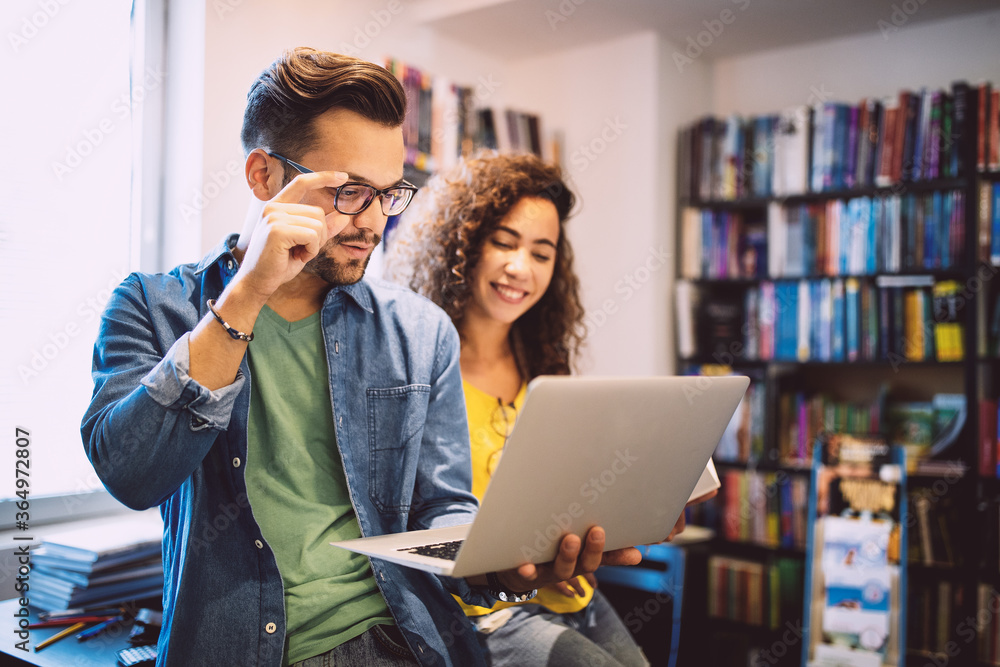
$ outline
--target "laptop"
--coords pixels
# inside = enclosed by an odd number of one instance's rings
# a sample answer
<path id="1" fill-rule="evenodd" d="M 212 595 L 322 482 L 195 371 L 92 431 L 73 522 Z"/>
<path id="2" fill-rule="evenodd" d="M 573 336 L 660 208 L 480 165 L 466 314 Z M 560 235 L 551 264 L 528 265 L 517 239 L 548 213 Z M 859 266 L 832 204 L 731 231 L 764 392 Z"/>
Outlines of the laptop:
<path id="1" fill-rule="evenodd" d="M 334 542 L 334 546 L 430 572 L 461 577 L 514 568 L 527 562 L 542 563 L 554 560 L 560 539 L 569 532 L 583 537 L 592 526 L 602 526 L 606 534 L 605 550 L 662 542 L 667 537 L 710 462 L 711 456 L 750 383 L 744 376 L 687 376 L 618 378 L 558 376 L 540 376 L 530 382 L 523 405 L 473 523 Z"/>

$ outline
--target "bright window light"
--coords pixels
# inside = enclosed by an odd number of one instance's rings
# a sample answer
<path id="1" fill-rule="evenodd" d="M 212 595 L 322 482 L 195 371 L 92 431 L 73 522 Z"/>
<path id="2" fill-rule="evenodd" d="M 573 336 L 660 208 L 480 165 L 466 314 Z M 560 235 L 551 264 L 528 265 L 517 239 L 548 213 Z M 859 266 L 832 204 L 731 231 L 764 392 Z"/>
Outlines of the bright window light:
<path id="1" fill-rule="evenodd" d="M 4 190 L 0 202 L 0 324 L 4 370 L 0 384 L 3 449 L 13 456 L 16 427 L 30 431 L 30 490 L 32 497 L 103 489 L 84 453 L 79 426 L 92 394 L 91 361 L 100 315 L 113 288 L 134 268 L 130 219 L 130 193 L 133 107 L 145 97 L 143 87 L 163 85 L 152 76 L 130 89 L 130 0 L 91 0 L 85 3 L 62 0 L 10 0 L 3 5 L 5 42 L 3 46 L 4 102 L 0 107 L 0 127 L 4 127 L 3 156 L 0 160 L 0 182 Z M 12 498 L 16 490 L 13 472 L 0 487 L 0 498 Z"/>

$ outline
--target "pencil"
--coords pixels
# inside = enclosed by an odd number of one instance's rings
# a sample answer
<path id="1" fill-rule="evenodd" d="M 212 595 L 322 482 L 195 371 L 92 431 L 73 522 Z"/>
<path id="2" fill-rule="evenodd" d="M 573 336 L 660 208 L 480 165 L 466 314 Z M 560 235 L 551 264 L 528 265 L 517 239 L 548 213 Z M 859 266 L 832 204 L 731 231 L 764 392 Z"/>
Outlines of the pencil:
<path id="1" fill-rule="evenodd" d="M 29 624 L 26 628 L 31 629 L 72 625 L 78 623 L 83 622 L 87 623 L 94 622 L 99 622 L 118 617 L 109 615 L 100 615 L 98 616 L 81 616 L 69 617 L 38 622 Z"/>
<path id="2" fill-rule="evenodd" d="M 112 616 L 121 613 L 124 609 L 120 607 L 99 606 L 101 607 L 83 607 L 71 609 L 46 612 L 39 612 L 38 616 L 40 620 L 51 620 L 68 617 L 77 616 L 105 615 Z"/>
<path id="3" fill-rule="evenodd" d="M 100 634 L 108 628 L 124 619 L 124 615 L 118 615 L 97 624 L 78 634 L 75 638 L 79 641 L 84 641 Z"/>
<path id="4" fill-rule="evenodd" d="M 36 646 L 34 650 L 37 652 L 46 647 L 68 636 L 77 632 L 86 627 L 87 623 L 83 622 L 79 622 L 65 629 L 43 641 Z"/>

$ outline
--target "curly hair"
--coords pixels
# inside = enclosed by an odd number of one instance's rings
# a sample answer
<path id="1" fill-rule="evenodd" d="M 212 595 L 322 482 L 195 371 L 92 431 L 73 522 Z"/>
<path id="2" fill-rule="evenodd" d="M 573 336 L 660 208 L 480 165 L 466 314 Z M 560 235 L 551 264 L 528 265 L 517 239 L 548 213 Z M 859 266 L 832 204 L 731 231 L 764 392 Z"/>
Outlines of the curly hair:
<path id="1" fill-rule="evenodd" d="M 432 177 L 418 193 L 397 227 L 387 238 L 385 276 L 429 298 L 444 309 L 459 329 L 471 295 L 469 279 L 477 265 L 485 242 L 519 201 L 526 197 L 544 198 L 554 203 L 559 219 L 559 233 L 553 277 L 545 293 L 538 302 L 512 325 L 511 341 L 519 366 L 528 379 L 544 374 L 569 374 L 583 341 L 583 309 L 579 294 L 579 281 L 573 269 L 573 253 L 564 227 L 576 199 L 563 180 L 560 169 L 544 162 L 534 155 L 501 155 L 487 151 L 461 161 L 452 171 Z"/>

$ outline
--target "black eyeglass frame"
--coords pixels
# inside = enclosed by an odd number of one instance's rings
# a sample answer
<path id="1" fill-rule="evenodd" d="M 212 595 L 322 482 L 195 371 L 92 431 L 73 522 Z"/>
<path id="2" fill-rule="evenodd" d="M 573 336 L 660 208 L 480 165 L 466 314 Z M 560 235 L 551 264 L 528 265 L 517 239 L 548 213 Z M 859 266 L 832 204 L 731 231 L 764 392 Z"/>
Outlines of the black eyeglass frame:
<path id="1" fill-rule="evenodd" d="M 400 183 L 381 190 L 369 184 L 353 181 L 347 182 L 333 189 L 334 193 L 334 208 L 340 213 L 346 215 L 359 215 L 367 209 L 375 198 L 379 198 L 383 214 L 390 216 L 400 215 L 409 205 L 412 201 L 413 195 L 417 192 L 418 187 L 404 180 Z M 357 211 L 349 212 L 342 210 L 339 205 L 339 200 L 342 188 L 350 186 L 360 187 L 368 189 L 370 193 L 361 208 Z M 382 195 L 391 195 L 391 190 L 402 190 L 409 191 L 410 195 L 403 206 L 399 211 L 391 212 L 386 210 L 386 200 Z M 292 167 L 301 173 L 306 174 L 316 172 L 279 154 L 272 152 L 267 152 L 268 155 Z"/>

